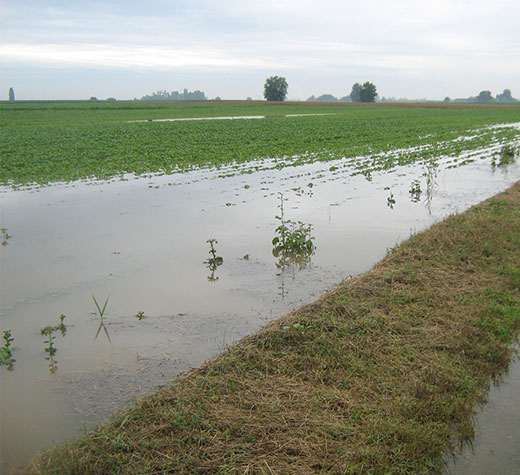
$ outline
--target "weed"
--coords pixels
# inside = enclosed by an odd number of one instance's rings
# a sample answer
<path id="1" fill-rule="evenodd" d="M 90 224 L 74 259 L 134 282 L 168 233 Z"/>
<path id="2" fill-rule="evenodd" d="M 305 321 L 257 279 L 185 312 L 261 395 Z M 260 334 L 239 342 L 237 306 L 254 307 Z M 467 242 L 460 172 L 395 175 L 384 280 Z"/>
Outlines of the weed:
<path id="1" fill-rule="evenodd" d="M 412 202 L 416 202 L 420 201 L 421 193 L 422 193 L 420 180 L 415 179 L 412 183 L 409 192 Z"/>
<path id="2" fill-rule="evenodd" d="M 389 197 L 387 199 L 387 206 L 393 209 L 396 202 L 396 201 L 392 192 Z"/>
<path id="3" fill-rule="evenodd" d="M 215 276 L 215 272 L 218 266 L 222 265 L 224 259 L 220 256 L 218 256 L 214 245 L 218 243 L 217 239 L 212 238 L 205 241 L 210 244 L 210 248 L 209 253 L 212 256 L 205 261 L 211 273 L 207 278 L 209 282 L 216 282 L 220 278 L 217 276 Z"/>
<path id="4" fill-rule="evenodd" d="M 11 335 L 10 329 L 8 329 L 3 332 L 3 337 L 4 343 L 2 347 L 0 347 L 0 365 L 6 365 L 8 370 L 13 370 L 13 363 L 16 361 L 12 357 L 12 351 L 15 349 L 10 345 L 14 339 Z"/>
<path id="5" fill-rule="evenodd" d="M 92 295 L 100 320 L 100 324 L 97 330 L 94 340 L 96 340 L 101 330 L 102 329 L 103 329 L 111 345 L 112 345 L 111 339 L 107 329 L 104 323 L 104 316 L 109 298 L 110 297 L 107 297 L 104 304 L 102 308 L 101 308 L 96 299 L 94 295 Z"/>
<path id="6" fill-rule="evenodd" d="M 67 329 L 66 325 L 64 323 L 64 319 L 67 317 L 63 314 L 59 315 L 60 323 L 56 325 L 52 326 L 46 326 L 41 329 L 40 330 L 40 335 L 44 335 L 50 332 L 58 331 L 59 330 L 62 336 L 65 336 Z"/>
<path id="7" fill-rule="evenodd" d="M 9 244 L 8 241 L 12 236 L 8 234 L 7 229 L 8 228 L 0 228 L 2 242 L 1 243 L 2 246 L 6 246 Z"/>
<path id="8" fill-rule="evenodd" d="M 145 317 L 144 313 L 143 311 L 139 311 L 136 315 L 136 318 L 140 321 L 144 319 Z"/>
<path id="9" fill-rule="evenodd" d="M 280 257 L 285 260 L 292 258 L 298 259 L 300 257 L 309 256 L 314 252 L 315 248 L 313 241 L 314 239 L 311 234 L 312 230 L 312 226 L 308 223 L 307 225 L 300 221 L 295 222 L 291 220 L 286 220 L 284 213 L 284 195 L 280 191 L 279 195 L 280 203 L 278 207 L 280 208 L 280 215 L 275 216 L 275 219 L 279 220 L 280 224 L 276 229 L 277 236 L 273 238 L 272 243 L 274 247 L 273 254 L 276 257 Z"/>
<path id="10" fill-rule="evenodd" d="M 220 265 L 223 263 L 223 259 L 221 256 L 217 256 L 217 253 L 215 247 L 213 246 L 219 242 L 216 239 L 212 238 L 205 241 L 210 244 L 210 248 L 209 253 L 212 256 L 204 262 L 211 266 L 215 266 L 215 267 Z"/>
<path id="11" fill-rule="evenodd" d="M 43 340 L 46 345 L 44 351 L 49 355 L 45 359 L 49 361 L 49 365 L 50 373 L 53 374 L 57 371 L 57 361 L 53 358 L 57 351 L 57 349 L 54 345 L 55 335 L 54 337 L 53 332 L 57 330 L 57 327 L 47 326 L 41 330 L 42 334 L 47 336 L 47 340 Z"/>
<path id="12" fill-rule="evenodd" d="M 499 159 L 498 166 L 502 166 L 507 165 L 514 162 L 516 158 L 517 150 L 515 146 L 511 144 L 508 144 L 503 146 L 500 152 L 500 156 Z"/>

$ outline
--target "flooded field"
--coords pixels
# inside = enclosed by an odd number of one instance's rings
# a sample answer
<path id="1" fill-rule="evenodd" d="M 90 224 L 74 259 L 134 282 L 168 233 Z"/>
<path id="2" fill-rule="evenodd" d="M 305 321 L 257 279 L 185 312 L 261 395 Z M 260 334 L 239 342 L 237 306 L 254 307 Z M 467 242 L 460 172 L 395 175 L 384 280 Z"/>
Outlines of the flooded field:
<path id="1" fill-rule="evenodd" d="M 11 368 L 1 367 L 1 456 L 4 469 L 26 462 L 36 451 L 75 434 L 104 418 L 131 398 L 147 392 L 204 361 L 281 314 L 310 301 L 341 280 L 369 269 L 391 246 L 453 212 L 460 211 L 504 189 L 520 178 L 520 165 L 492 166 L 492 157 L 501 146 L 473 151 L 467 164 L 453 168 L 453 157 L 401 167 L 392 172 L 352 175 L 340 160 L 276 169 L 265 166 L 254 172 L 231 166 L 179 174 L 135 178 L 130 175 L 107 182 L 85 181 L 17 191 L 1 189 L 1 227 L 6 230 L 1 251 L 1 330 L 11 329 L 14 362 Z M 283 195 L 286 218 L 311 224 L 316 250 L 305 265 L 282 265 L 272 253 L 280 191 Z M 215 247 L 224 264 L 212 269 L 205 263 L 209 255 L 208 239 L 216 239 Z"/>
<path id="2" fill-rule="evenodd" d="M 489 395 L 488 402 L 476 418 L 476 435 L 471 445 L 464 446 L 457 457 L 449 460 L 448 470 L 445 472 L 449 475 L 486 475 L 491 473 L 512 474 L 520 472 L 520 411 L 518 403 L 518 394 L 520 394 L 520 360 L 517 356 L 511 364 L 508 372 L 504 377 L 500 384 L 492 387 Z"/>

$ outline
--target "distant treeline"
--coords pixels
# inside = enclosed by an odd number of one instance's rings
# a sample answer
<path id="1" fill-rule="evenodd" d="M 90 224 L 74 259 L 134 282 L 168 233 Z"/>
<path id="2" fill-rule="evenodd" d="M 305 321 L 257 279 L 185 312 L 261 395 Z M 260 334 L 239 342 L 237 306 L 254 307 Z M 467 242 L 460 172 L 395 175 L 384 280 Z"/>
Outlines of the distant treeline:
<path id="1" fill-rule="evenodd" d="M 455 99 L 454 102 L 466 103 L 516 103 L 520 102 L 519 100 L 512 97 L 511 89 L 505 89 L 501 94 L 497 94 L 494 98 L 491 91 L 487 90 L 481 91 L 478 95 L 474 97 L 470 97 L 466 99 L 462 98 Z M 447 102 L 451 101 L 448 96 L 445 100 Z"/>
<path id="2" fill-rule="evenodd" d="M 444 98 L 444 102 L 465 103 L 497 103 L 501 104 L 506 103 L 519 103 L 520 101 L 512 96 L 511 90 L 505 89 L 502 93 L 497 94 L 495 98 L 489 90 L 481 91 L 477 96 L 466 98 L 458 98 L 453 100 L 449 97 Z M 352 102 L 351 94 L 349 95 L 338 98 L 331 94 L 323 94 L 317 97 L 313 95 L 308 98 L 307 101 L 330 102 Z M 381 98 L 377 97 L 376 100 L 382 102 L 427 102 L 432 101 L 427 99 L 410 99 L 406 98 L 384 97 Z"/>
<path id="3" fill-rule="evenodd" d="M 185 89 L 182 93 L 175 91 L 169 92 L 165 90 L 160 90 L 149 95 L 144 96 L 139 100 L 144 101 L 202 101 L 207 100 L 204 91 L 196 90 L 192 92 Z"/>

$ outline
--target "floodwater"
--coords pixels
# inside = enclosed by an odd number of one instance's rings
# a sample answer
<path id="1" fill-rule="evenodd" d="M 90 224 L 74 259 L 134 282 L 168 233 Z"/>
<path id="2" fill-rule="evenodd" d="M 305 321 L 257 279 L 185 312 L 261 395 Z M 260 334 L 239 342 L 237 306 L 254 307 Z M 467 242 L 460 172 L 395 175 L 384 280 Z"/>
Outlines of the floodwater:
<path id="1" fill-rule="evenodd" d="M 271 115 L 268 116 L 264 115 L 255 115 L 233 116 L 226 116 L 204 117 L 190 117 L 174 118 L 152 119 L 143 119 L 128 121 L 131 122 L 160 122 L 183 121 L 197 121 L 220 120 L 230 120 L 253 119 L 264 119 L 270 117 L 299 117 L 314 116 L 318 116 L 333 115 L 330 113 L 313 113 L 309 114 L 295 114 Z"/>
<path id="2" fill-rule="evenodd" d="M 501 474 L 520 474 L 520 409 L 518 399 L 520 392 L 520 358 L 517 356 L 510 366 L 508 372 L 500 384 L 492 387 L 486 404 L 476 418 L 475 424 L 476 428 L 475 437 L 471 445 L 465 445 L 457 456 L 448 460 L 448 468 L 446 473 L 450 475 L 478 475 Z M 519 352 L 520 347 L 516 347 Z"/>
<path id="3" fill-rule="evenodd" d="M 140 396 L 224 350 L 229 345 L 291 309 L 311 301 L 339 281 L 369 269 L 397 242 L 441 219 L 493 195 L 520 179 L 520 164 L 492 168 L 492 149 L 471 157 L 476 161 L 458 168 L 449 168 L 453 156 L 438 161 L 437 167 L 418 164 L 371 176 L 370 181 L 341 166 L 342 160 L 240 174 L 234 166 L 172 175 L 118 178 L 109 182 L 78 182 L 24 190 L 1 189 L 1 225 L 10 237 L 1 248 L 1 330 L 11 329 L 15 349 L 12 369 L 1 367 L 1 458 L 5 472 L 26 461 L 38 451 L 79 432 L 104 418 L 134 396 Z M 283 193 L 285 218 L 312 224 L 316 250 L 307 266 L 280 267 L 272 253 L 272 242 L 278 222 L 279 191 Z M 205 262 L 209 256 L 208 239 L 217 239 L 216 250 L 224 263 L 212 270 Z M 40 334 L 43 327 L 58 325 L 61 314 L 67 331 L 52 333 L 53 356 L 48 336 Z M 420 192 L 410 193 L 415 179 L 420 182 Z M 105 310 L 101 321 L 93 297 Z"/>

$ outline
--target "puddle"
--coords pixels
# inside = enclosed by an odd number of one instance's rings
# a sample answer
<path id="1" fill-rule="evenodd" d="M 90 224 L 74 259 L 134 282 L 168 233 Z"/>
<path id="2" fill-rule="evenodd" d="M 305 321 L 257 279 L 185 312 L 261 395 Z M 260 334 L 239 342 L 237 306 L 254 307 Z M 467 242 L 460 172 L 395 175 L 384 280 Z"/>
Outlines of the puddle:
<path id="1" fill-rule="evenodd" d="M 438 167 L 418 165 L 396 168 L 393 172 L 352 175 L 352 170 L 341 161 L 320 162 L 276 170 L 268 166 L 253 173 L 241 174 L 232 166 L 181 174 L 134 178 L 130 176 L 108 182 L 79 182 L 25 190 L 0 189 L 2 226 L 11 237 L 1 251 L 1 328 L 12 330 L 15 362 L 11 371 L 2 366 L 1 409 L 2 438 L 1 445 L 4 470 L 26 461 L 40 449 L 71 436 L 107 416 L 126 401 L 169 381 L 180 373 L 198 365 L 275 317 L 315 298 L 342 279 L 367 270 L 385 255 L 387 249 L 416 231 L 499 192 L 520 178 L 520 164 L 491 168 L 491 150 L 470 153 L 474 162 L 453 169 L 453 156 L 438 161 Z M 285 194 L 285 218 L 311 224 L 316 250 L 306 265 L 280 268 L 272 253 L 280 191 Z M 50 361 L 48 337 L 40 332 L 43 327 L 57 325 L 63 313 L 67 333 L 52 332 L 55 353 Z M 215 250 L 224 262 L 210 270 L 205 262 L 210 257 L 208 239 L 216 239 Z M 106 301 L 102 328 L 99 314 Z"/>
<path id="2" fill-rule="evenodd" d="M 471 445 L 464 446 L 456 458 L 448 460 L 446 475 L 470 475 L 507 474 L 520 473 L 520 410 L 517 397 L 520 393 L 520 360 L 517 356 L 511 364 L 508 372 L 500 384 L 492 387 L 489 395 L 488 402 L 476 417 L 476 433 Z"/>
<path id="3" fill-rule="evenodd" d="M 219 120 L 229 120 L 252 119 L 281 118 L 290 117 L 320 116 L 333 115 L 332 113 L 317 113 L 305 114 L 294 114 L 272 115 L 255 115 L 233 116 L 200 117 L 186 118 L 171 118 L 155 119 L 137 120 L 127 121 L 130 122 L 160 122 L 183 121 L 196 121 Z"/>

